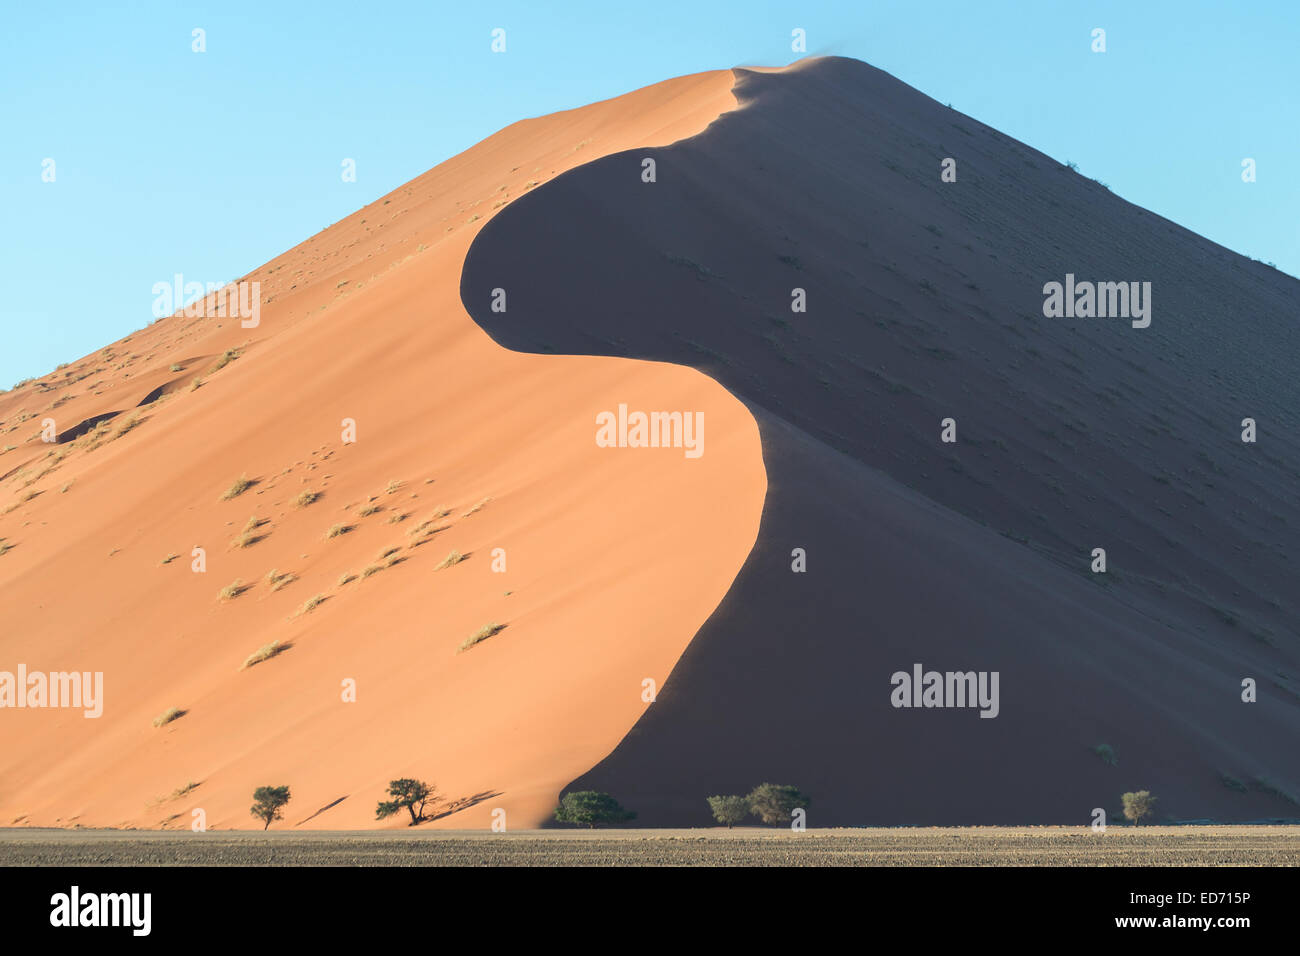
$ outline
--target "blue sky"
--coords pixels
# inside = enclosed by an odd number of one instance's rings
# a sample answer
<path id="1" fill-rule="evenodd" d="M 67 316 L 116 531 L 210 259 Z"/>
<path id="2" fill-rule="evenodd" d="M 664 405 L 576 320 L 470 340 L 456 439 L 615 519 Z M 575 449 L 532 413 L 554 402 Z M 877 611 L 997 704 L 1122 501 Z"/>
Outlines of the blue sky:
<path id="1" fill-rule="evenodd" d="M 1113 191 L 1239 252 L 1300 276 L 1300 2 L 1277 0 L 1240 4 L 1191 0 L 842 2 L 480 3 L 131 3 L 123 11 L 85 0 L 59 5 L 10 4 L 0 39 L 0 344 L 0 388 L 79 357 L 151 322 L 152 285 L 181 271 L 190 282 L 232 280 L 516 119 L 582 105 L 680 74 L 744 64 L 780 65 L 792 61 L 791 29 L 805 29 L 809 54 L 850 55 L 882 68 L 922 91 L 1109 184 Z M 1257 160 L 1258 182 L 1244 185 L 1239 174 L 1245 156 Z M 340 175 L 343 158 L 356 159 L 357 182 L 345 184 Z M 1107 53 L 1091 52 L 1091 30 L 1106 29 Z M 491 30 L 506 29 L 506 53 L 491 53 Z M 206 53 L 191 52 L 194 28 L 206 30 Z M 55 182 L 41 181 L 44 159 L 55 160 Z"/>

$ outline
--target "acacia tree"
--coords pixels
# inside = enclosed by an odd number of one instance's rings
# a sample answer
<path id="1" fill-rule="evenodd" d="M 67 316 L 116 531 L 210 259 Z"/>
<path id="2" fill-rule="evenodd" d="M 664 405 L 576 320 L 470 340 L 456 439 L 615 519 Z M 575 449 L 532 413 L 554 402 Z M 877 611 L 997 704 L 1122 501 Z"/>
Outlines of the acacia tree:
<path id="1" fill-rule="evenodd" d="M 1124 816 L 1133 821 L 1134 825 L 1140 825 L 1140 820 L 1154 813 L 1154 804 L 1158 801 L 1147 790 L 1133 792 L 1122 793 L 1123 810 Z"/>
<path id="2" fill-rule="evenodd" d="M 290 801 L 290 789 L 288 785 L 274 787 L 270 786 L 258 787 L 253 794 L 254 802 L 250 809 L 252 815 L 264 821 L 264 830 L 269 828 L 270 823 L 283 817 L 282 808 Z"/>
<path id="3" fill-rule="evenodd" d="M 741 822 L 751 811 L 749 799 L 744 796 L 734 795 L 708 796 L 707 801 L 716 821 L 730 828 Z"/>
<path id="4" fill-rule="evenodd" d="M 794 786 L 763 783 L 753 789 L 747 799 L 749 809 L 765 823 L 772 824 L 789 823 L 793 810 L 808 807 L 810 800 Z"/>
<path id="5" fill-rule="evenodd" d="M 599 823 L 613 823 L 630 821 L 636 817 L 636 812 L 625 810 L 610 794 L 594 791 L 580 791 L 564 795 L 555 811 L 555 819 L 561 822 L 584 824 L 593 829 Z"/>
<path id="6" fill-rule="evenodd" d="M 397 813 L 403 808 L 410 812 L 412 826 L 425 819 L 424 813 L 425 803 L 436 795 L 433 787 L 422 781 L 410 778 L 401 778 L 390 781 L 388 792 L 393 800 L 378 802 L 376 818 L 383 819 Z"/>

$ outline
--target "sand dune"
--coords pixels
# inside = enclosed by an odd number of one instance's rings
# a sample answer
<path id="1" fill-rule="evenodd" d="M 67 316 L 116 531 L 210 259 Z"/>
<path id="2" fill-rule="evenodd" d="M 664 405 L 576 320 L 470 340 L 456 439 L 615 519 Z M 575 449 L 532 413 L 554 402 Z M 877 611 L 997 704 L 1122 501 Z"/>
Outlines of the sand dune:
<path id="1" fill-rule="evenodd" d="M 1300 525 L 1296 282 L 1123 201 L 1095 182 L 860 63 L 827 57 L 785 69 L 707 72 L 507 128 L 244 277 L 261 282 L 261 325 L 177 314 L 0 398 L 0 670 L 103 671 L 104 715 L 61 709 L 3 710 L 0 825 L 184 827 L 201 807 L 211 828 L 247 828 L 253 787 L 287 782 L 295 793 L 282 828 L 369 828 L 388 779 L 416 775 L 439 785 L 439 827 L 483 828 L 501 806 L 512 829 L 545 824 L 562 787 L 610 790 L 652 826 L 707 823 L 706 794 L 742 791 L 762 780 L 793 783 L 811 795 L 810 824 L 1083 823 L 1127 789 L 1151 788 L 1169 817 L 1237 820 L 1295 816 L 1300 697 L 1294 552 Z M 1153 324 L 1043 318 L 1042 285 L 1065 277 L 1153 282 Z M 1000 714 L 890 707 L 891 673 L 924 667 L 1000 672 Z M 706 450 L 598 448 L 595 415 L 620 408 L 704 413 Z M 506 627 L 459 654 L 460 644 L 490 623 Z M 278 640 L 281 652 L 241 670 L 245 657 Z M 1239 421 L 1258 419 L 1261 442 L 1242 444 Z M 1087 569 L 1096 546 L 1109 551 L 1106 577 Z M 1259 702 L 1240 702 L 1242 677 L 1258 680 Z M 957 183 L 939 181 L 942 158 L 958 159 Z M 939 442 L 944 417 L 957 419 L 958 443 Z M 790 312 L 794 287 L 807 291 L 808 312 Z M 807 551 L 807 572 L 791 572 L 793 549 Z M 191 571 L 194 547 L 206 548 L 206 572 Z M 507 572 L 493 573 L 493 549 L 505 548 Z M 39 440 L 49 418 L 59 443 Z"/>
<path id="2" fill-rule="evenodd" d="M 461 296 L 478 322 L 508 349 L 628 356 L 695 366 L 741 397 L 759 422 L 769 485 L 757 546 L 730 591 L 679 661 L 664 692 L 610 757 L 570 785 L 622 794 L 648 824 L 691 825 L 708 822 L 705 794 L 742 792 L 762 780 L 795 784 L 811 796 L 810 824 L 1086 823 L 1097 806 L 1116 813 L 1122 791 L 1150 788 L 1169 818 L 1255 819 L 1298 815 L 1300 704 L 1298 545 L 1300 283 L 1121 200 L 1102 185 L 859 62 L 827 57 L 778 72 L 736 71 L 740 108 L 671 147 L 614 154 L 568 172 L 513 205 L 481 231 L 467 255 Z M 971 710 L 893 708 L 890 675 L 919 663 L 937 670 L 1000 672 L 1001 713 L 987 721 Z M 1152 324 L 1139 330 L 1126 320 L 1044 318 L 1043 285 L 1070 274 L 1092 281 L 1151 281 Z M 488 288 L 511 289 L 508 316 L 484 308 Z M 657 160 L 657 183 L 643 185 L 634 174 L 646 155 Z M 1108 574 L 1090 572 L 1093 548 L 1107 549 Z M 1242 443 L 1240 422 L 1257 419 L 1260 442 Z M 958 443 L 941 443 L 941 420 L 956 419 Z M 792 573 L 792 549 L 807 549 L 807 573 Z M 957 182 L 940 181 L 943 158 L 957 159 Z M 807 313 L 791 313 L 793 288 L 806 290 Z M 1258 682 L 1258 702 L 1241 701 L 1243 678 Z"/>
<path id="3" fill-rule="evenodd" d="M 642 680 L 662 681 L 727 590 L 755 541 L 766 484 L 757 427 L 747 409 L 712 379 L 687 367 L 603 357 L 522 355 L 501 350 L 470 320 L 459 299 L 459 276 L 468 244 L 492 216 L 574 165 L 637 145 L 662 145 L 698 131 L 735 104 L 728 70 L 673 80 L 617 99 L 513 125 L 243 277 L 261 282 L 261 324 L 248 329 L 232 318 L 172 316 L 1 397 L 0 511 L 0 670 L 104 672 L 103 716 L 92 720 L 69 708 L 0 711 L 0 824 L 186 827 L 201 807 L 211 828 L 257 827 L 248 810 L 255 786 L 289 784 L 294 795 L 282 825 L 317 829 L 370 827 L 388 779 L 409 774 L 436 783 L 450 814 L 434 825 L 481 827 L 500 806 L 513 829 L 545 822 L 561 786 L 608 754 L 645 709 Z M 708 454 L 694 461 L 673 450 L 613 455 L 593 442 L 595 414 L 618 406 L 704 410 L 709 421 Z M 278 640 L 288 648 L 241 671 L 245 657 Z M 506 628 L 461 654 L 458 646 L 489 623 Z M 40 441 L 44 419 L 53 418 L 58 444 Z M 157 729 L 152 721 L 172 707 L 186 713 Z M 192 571 L 193 548 L 206 549 L 206 572 Z M 495 548 L 505 549 L 506 573 L 492 571 Z M 344 681 L 356 681 L 356 703 L 342 701 Z M 357 441 L 344 444 L 344 419 L 355 421 Z M 234 498 L 224 497 L 242 475 L 252 484 Z M 240 580 L 247 589 L 225 600 L 218 593 Z M 468 559 L 439 569 L 452 550 Z"/>

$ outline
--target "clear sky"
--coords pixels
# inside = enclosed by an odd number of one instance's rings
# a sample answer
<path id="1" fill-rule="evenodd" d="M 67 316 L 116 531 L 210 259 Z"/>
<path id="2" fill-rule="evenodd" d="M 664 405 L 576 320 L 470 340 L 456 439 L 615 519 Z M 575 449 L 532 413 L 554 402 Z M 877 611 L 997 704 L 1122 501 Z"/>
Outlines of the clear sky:
<path id="1" fill-rule="evenodd" d="M 1111 3 L 1062 0 L 918 0 L 827 2 L 472 2 L 135 2 L 118 11 L 100 0 L 72 0 L 63 4 L 7 4 L 0 32 L 0 387 L 49 371 L 150 323 L 154 284 L 180 272 L 190 281 L 230 281 L 511 122 L 616 95 L 675 75 L 745 64 L 783 65 L 793 60 L 791 30 L 806 30 L 808 55 L 835 54 L 863 59 L 934 97 L 1107 183 L 1114 192 L 1239 252 L 1300 276 L 1300 1 L 1119 0 Z M 506 52 L 491 52 L 491 30 L 506 30 Z M 1257 162 L 1257 182 L 1242 183 L 1241 161 Z M 1105 28 L 1107 52 L 1093 53 L 1091 32 Z M 356 160 L 356 183 L 341 181 L 343 159 Z M 206 53 L 191 50 L 193 29 L 206 30 Z M 54 182 L 41 181 L 44 160 L 54 159 Z"/>

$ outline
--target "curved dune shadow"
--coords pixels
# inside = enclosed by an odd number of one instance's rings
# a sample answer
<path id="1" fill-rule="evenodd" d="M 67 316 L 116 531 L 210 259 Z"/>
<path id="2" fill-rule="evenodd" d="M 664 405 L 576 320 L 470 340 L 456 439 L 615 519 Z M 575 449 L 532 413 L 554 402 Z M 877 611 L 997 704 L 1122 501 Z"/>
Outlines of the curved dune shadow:
<path id="1" fill-rule="evenodd" d="M 1136 207 L 1044 156 L 856 61 L 822 58 L 776 74 L 736 71 L 742 108 L 674 146 L 615 154 L 575 169 L 519 198 L 485 225 L 466 257 L 460 289 L 465 308 L 500 345 L 520 351 L 626 356 L 695 366 L 743 399 L 760 426 L 769 488 L 757 544 L 728 595 L 688 647 L 655 702 L 616 750 L 569 788 L 611 791 L 647 825 L 706 824 L 708 794 L 745 792 L 762 781 L 793 784 L 810 795 L 809 824 L 1086 823 L 1097 806 L 1115 813 L 1123 790 L 1152 789 L 1170 817 L 1239 820 L 1296 815 L 1296 808 L 1262 782 L 1241 792 L 1221 780 L 1270 781 L 1274 791 L 1300 792 L 1293 750 L 1300 729 L 1299 592 L 1294 588 L 1300 447 L 1296 433 L 1299 284 Z M 1043 318 L 1043 283 L 1079 279 L 1153 282 L 1153 323 Z M 925 670 L 998 673 L 1001 697 L 993 720 L 974 707 L 893 707 L 892 676 Z M 1269 448 L 1242 443 L 1237 422 L 1248 414 L 1271 424 Z M 1241 702 L 1242 678 L 1258 679 L 1259 702 Z M 1107 548 L 1107 574 L 1090 572 L 1093 548 Z M 940 180 L 942 158 L 957 157 L 958 181 Z M 509 312 L 491 311 L 494 288 L 508 290 Z M 656 159 L 656 182 L 641 181 L 643 158 Z M 956 443 L 940 440 L 945 418 L 954 419 Z M 1096 756 L 1102 743 L 1119 755 L 1114 766 Z"/>

